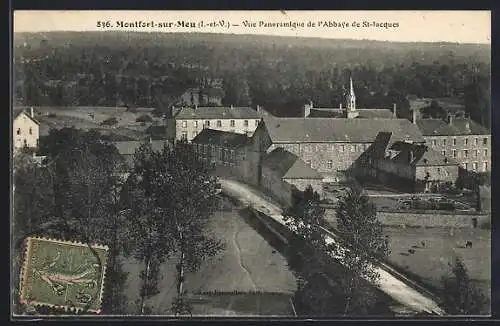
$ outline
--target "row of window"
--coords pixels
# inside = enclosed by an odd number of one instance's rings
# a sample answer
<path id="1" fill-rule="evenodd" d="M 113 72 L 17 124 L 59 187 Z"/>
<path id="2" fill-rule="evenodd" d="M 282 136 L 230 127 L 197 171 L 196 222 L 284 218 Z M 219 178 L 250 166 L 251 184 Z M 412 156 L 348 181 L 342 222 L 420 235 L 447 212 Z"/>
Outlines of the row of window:
<path id="1" fill-rule="evenodd" d="M 463 150 L 463 156 L 464 158 L 468 158 L 469 156 L 469 150 Z M 456 158 L 458 157 L 458 153 L 457 150 L 453 150 L 452 153 L 453 157 Z M 475 154 L 474 157 L 479 157 L 480 155 L 480 150 L 475 150 L 474 153 Z M 489 150 L 485 149 L 483 151 L 483 156 L 486 157 L 488 156 L 488 151 Z M 442 153 L 443 156 L 446 156 L 447 153 L 446 150 L 443 150 Z"/>
<path id="2" fill-rule="evenodd" d="M 487 145 L 488 143 L 488 137 L 487 139 L 486 137 L 482 139 L 482 143 L 483 145 Z M 479 145 L 479 138 L 474 138 L 474 145 L 477 146 Z M 464 146 L 469 144 L 469 140 L 470 139 L 466 138 L 463 141 Z M 432 139 L 432 145 L 435 146 L 437 145 L 437 141 L 436 139 Z M 446 139 L 442 139 L 442 145 L 447 145 L 447 139 L 445 138 Z M 455 137 L 452 141 L 453 145 L 457 145 L 457 140 Z"/>
<path id="3" fill-rule="evenodd" d="M 349 149 L 351 153 L 352 152 L 364 151 L 364 150 L 368 149 L 369 145 L 370 144 L 351 144 Z M 345 152 L 346 150 L 346 145 L 342 144 L 340 146 L 339 144 L 338 150 L 341 152 Z M 305 153 L 306 152 L 310 152 L 314 151 L 312 147 L 306 145 L 304 148 Z M 332 145 L 332 149 L 335 150 L 335 145 Z"/>
<path id="4" fill-rule="evenodd" d="M 477 171 L 478 169 L 478 162 L 473 162 L 472 165 L 472 170 Z M 488 162 L 483 162 L 483 170 L 484 172 L 488 171 Z M 463 168 L 467 170 L 470 167 L 469 163 L 464 163 L 462 164 Z"/>
<path id="5" fill-rule="evenodd" d="M 184 120 L 183 122 L 182 120 L 182 128 L 187 128 L 188 121 Z M 216 123 L 216 127 L 222 127 L 222 120 L 217 120 Z M 206 120 L 204 123 L 205 128 L 206 127 L 210 127 L 210 120 Z M 249 120 L 244 120 L 243 123 L 244 127 L 248 127 L 249 125 Z M 193 126 L 194 128 L 198 128 L 198 121 L 194 120 L 196 121 L 193 121 Z M 235 127 L 235 120 L 230 120 L 230 127 Z M 255 125 L 256 127 L 259 123 L 259 120 L 255 120 Z"/>
<path id="6" fill-rule="evenodd" d="M 21 128 L 18 128 L 16 132 L 17 135 L 21 135 Z M 29 128 L 29 135 L 30 135 L 34 134 L 32 132 L 32 128 Z"/>

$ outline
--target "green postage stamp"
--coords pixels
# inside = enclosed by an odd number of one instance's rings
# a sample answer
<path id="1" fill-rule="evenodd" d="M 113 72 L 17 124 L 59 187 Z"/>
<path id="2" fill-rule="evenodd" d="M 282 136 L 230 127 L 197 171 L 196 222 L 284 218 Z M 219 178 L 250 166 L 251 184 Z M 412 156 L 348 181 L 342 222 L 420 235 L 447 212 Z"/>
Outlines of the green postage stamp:
<path id="1" fill-rule="evenodd" d="M 21 302 L 33 305 L 41 305 L 100 313 L 108 251 L 108 246 L 93 245 L 89 248 L 87 244 L 50 239 L 30 237 L 26 239 L 26 249 L 22 273 L 21 290 Z"/>

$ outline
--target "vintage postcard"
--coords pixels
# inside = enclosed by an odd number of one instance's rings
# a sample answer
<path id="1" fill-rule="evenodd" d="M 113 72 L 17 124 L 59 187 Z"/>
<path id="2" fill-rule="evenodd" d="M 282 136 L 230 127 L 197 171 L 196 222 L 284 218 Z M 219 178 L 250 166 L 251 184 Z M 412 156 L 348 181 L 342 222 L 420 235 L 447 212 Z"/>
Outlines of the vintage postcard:
<path id="1" fill-rule="evenodd" d="M 149 317 L 316 318 L 446 316 L 489 316 L 491 312 L 491 13 L 487 11 L 15 11 L 13 15 L 12 136 L 11 299 L 14 318 L 86 316 L 99 314 L 99 318 Z"/>

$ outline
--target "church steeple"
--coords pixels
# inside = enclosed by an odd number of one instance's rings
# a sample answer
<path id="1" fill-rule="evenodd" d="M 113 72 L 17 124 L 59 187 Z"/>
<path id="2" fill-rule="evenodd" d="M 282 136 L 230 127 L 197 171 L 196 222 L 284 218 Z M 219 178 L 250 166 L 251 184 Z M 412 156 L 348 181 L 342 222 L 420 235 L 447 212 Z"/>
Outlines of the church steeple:
<path id="1" fill-rule="evenodd" d="M 347 118 L 356 118 L 359 114 L 357 110 L 356 109 L 356 98 L 353 85 L 352 76 L 350 79 L 350 88 L 349 93 L 347 97 Z"/>
<path id="2" fill-rule="evenodd" d="M 347 101 L 347 107 L 349 111 L 355 111 L 356 109 L 356 98 L 354 90 L 352 78 L 350 78 L 350 88 Z"/>

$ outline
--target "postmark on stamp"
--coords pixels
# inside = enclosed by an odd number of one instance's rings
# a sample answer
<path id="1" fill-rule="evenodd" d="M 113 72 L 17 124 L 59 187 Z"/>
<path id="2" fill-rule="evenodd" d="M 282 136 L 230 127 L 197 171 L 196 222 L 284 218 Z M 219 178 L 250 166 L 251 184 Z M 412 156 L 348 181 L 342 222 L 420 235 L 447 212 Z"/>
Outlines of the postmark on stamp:
<path id="1" fill-rule="evenodd" d="M 94 245 L 88 246 L 87 244 L 50 239 L 30 237 L 26 239 L 26 249 L 22 273 L 21 292 L 21 301 L 26 304 L 59 307 L 81 311 L 100 312 L 108 252 L 108 246 Z"/>

